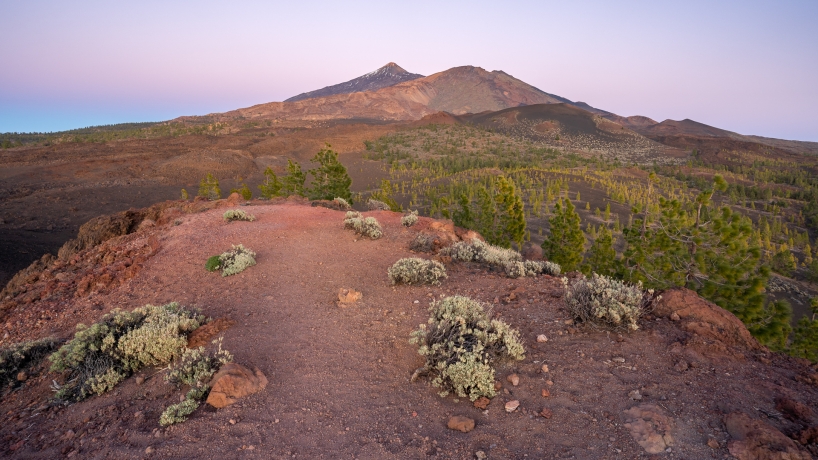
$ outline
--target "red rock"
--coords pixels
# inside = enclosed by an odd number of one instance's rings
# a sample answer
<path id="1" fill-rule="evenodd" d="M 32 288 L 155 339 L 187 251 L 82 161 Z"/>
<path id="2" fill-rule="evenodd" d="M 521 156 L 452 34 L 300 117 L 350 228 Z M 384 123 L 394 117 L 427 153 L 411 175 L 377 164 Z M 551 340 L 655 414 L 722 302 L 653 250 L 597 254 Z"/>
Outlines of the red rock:
<path id="1" fill-rule="evenodd" d="M 550 395 L 550 391 L 547 389 L 541 389 L 541 396 L 544 397 L 549 397 Z"/>
<path id="2" fill-rule="evenodd" d="M 772 459 L 805 460 L 812 458 L 810 454 L 802 449 L 791 439 L 772 426 L 763 421 L 752 418 L 743 412 L 735 412 L 725 416 L 724 422 L 727 430 L 732 439 L 728 444 L 729 453 L 739 460 Z"/>
<path id="3" fill-rule="evenodd" d="M 776 410 L 782 413 L 788 419 L 795 422 L 809 422 L 813 416 L 813 411 L 807 406 L 801 403 L 786 397 L 775 398 L 776 406 Z"/>
<path id="4" fill-rule="evenodd" d="M 543 408 L 539 413 L 540 416 L 547 419 L 550 419 L 552 416 L 553 415 L 551 410 L 547 408 Z"/>
<path id="5" fill-rule="evenodd" d="M 447 426 L 449 429 L 464 432 L 462 433 L 467 433 L 473 430 L 475 426 L 475 422 L 474 420 L 464 416 L 452 416 L 449 420 Z"/>
<path id="6" fill-rule="evenodd" d="M 518 386 L 519 384 L 519 377 L 515 372 L 514 374 L 510 374 L 507 378 L 508 381 L 514 386 Z"/>
<path id="7" fill-rule="evenodd" d="M 481 397 L 476 400 L 473 403 L 474 406 L 482 410 L 486 409 L 489 404 L 490 404 L 491 400 L 485 397 Z"/>
<path id="8" fill-rule="evenodd" d="M 263 373 L 257 368 L 251 371 L 245 367 L 235 363 L 228 363 L 221 367 L 221 369 L 216 373 L 211 381 L 211 390 L 206 402 L 212 406 L 218 408 L 225 407 L 234 403 L 240 398 L 246 396 L 256 393 L 264 389 L 267 384 L 267 380 Z"/>
<path id="9" fill-rule="evenodd" d="M 521 403 L 517 400 L 511 400 L 513 401 L 509 401 L 505 404 L 505 408 L 506 412 L 512 412 L 516 411 L 519 407 Z"/>
<path id="10" fill-rule="evenodd" d="M 347 288 L 340 288 L 338 295 L 338 306 L 343 307 L 351 306 L 357 302 L 362 298 L 362 293 L 353 289 Z"/>

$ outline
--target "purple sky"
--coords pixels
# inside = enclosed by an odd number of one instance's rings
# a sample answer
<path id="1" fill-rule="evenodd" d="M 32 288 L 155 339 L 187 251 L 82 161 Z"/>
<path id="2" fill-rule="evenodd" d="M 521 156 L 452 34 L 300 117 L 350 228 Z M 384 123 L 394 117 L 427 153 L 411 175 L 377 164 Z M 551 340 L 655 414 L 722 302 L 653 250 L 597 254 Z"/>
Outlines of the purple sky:
<path id="1" fill-rule="evenodd" d="M 410 71 L 427 75 L 459 65 L 475 65 L 490 70 L 502 70 L 543 90 L 623 115 L 644 115 L 658 120 L 687 118 L 741 133 L 818 142 L 818 4 L 815 0 L 764 2 L 749 1 L 621 2 L 439 2 L 273 2 L 143 1 L 135 2 L 0 0 L 0 131 L 49 131 L 128 121 L 161 121 L 179 116 L 219 112 L 271 101 L 351 79 L 393 61 Z"/>

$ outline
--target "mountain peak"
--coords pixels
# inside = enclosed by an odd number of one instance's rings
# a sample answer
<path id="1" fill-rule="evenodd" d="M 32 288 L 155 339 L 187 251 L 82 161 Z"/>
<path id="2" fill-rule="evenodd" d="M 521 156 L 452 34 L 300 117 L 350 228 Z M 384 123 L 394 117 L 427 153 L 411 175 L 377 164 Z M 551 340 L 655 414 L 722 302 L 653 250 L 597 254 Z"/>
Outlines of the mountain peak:
<path id="1" fill-rule="evenodd" d="M 398 65 L 394 62 L 390 62 L 374 71 L 349 81 L 317 90 L 300 94 L 291 98 L 285 100 L 284 102 L 292 102 L 319 97 L 324 97 L 333 95 L 369 91 L 373 91 L 407 81 L 423 77 L 423 75 L 410 73 Z"/>

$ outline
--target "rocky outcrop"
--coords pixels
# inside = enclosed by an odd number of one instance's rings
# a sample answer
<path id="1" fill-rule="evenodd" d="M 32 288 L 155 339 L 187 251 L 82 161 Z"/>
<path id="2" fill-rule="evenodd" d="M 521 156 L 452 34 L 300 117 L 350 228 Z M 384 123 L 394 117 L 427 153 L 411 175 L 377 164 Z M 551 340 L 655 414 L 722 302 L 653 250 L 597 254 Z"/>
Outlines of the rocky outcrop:
<path id="1" fill-rule="evenodd" d="M 211 390 L 206 402 L 216 408 L 222 408 L 235 403 L 240 398 L 262 391 L 266 386 L 268 382 L 264 374 L 256 367 L 253 372 L 241 365 L 234 363 L 228 363 L 223 366 L 213 377 L 211 381 Z"/>
<path id="2" fill-rule="evenodd" d="M 728 444 L 730 454 L 740 460 L 808 460 L 812 458 L 811 454 L 801 449 L 797 443 L 772 426 L 760 420 L 754 419 L 742 412 L 736 412 L 726 415 L 724 421 L 727 430 L 732 439 Z"/>
<path id="3" fill-rule="evenodd" d="M 662 292 L 660 301 L 655 304 L 653 312 L 656 316 L 664 317 L 679 321 L 681 321 L 681 328 L 688 332 L 719 341 L 729 347 L 738 347 L 750 350 L 761 350 L 761 345 L 752 336 L 744 324 L 733 314 L 702 298 L 696 292 L 683 288 L 676 288 Z"/>

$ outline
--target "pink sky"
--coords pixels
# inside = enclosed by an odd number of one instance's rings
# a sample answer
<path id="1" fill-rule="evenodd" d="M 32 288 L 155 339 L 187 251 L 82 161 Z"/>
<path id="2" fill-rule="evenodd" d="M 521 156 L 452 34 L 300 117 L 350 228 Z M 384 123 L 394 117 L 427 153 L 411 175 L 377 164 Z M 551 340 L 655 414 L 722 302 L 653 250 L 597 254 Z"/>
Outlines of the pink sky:
<path id="1" fill-rule="evenodd" d="M 649 2 L 345 2 L 171 2 L 62 2 L 52 1 L 0 2 L 0 131 L 47 131 L 129 121 L 160 121 L 178 116 L 219 112 L 284 98 L 360 76 L 393 60 L 409 71 L 426 75 L 460 65 L 477 65 L 489 70 L 502 70 L 543 90 L 623 115 L 644 115 L 659 120 L 688 118 L 744 134 L 818 141 L 818 26 L 818 2 L 676 2 L 670 6 Z"/>

